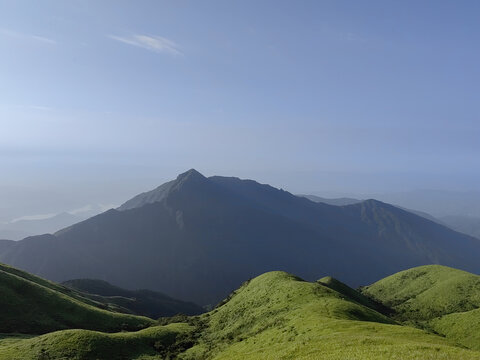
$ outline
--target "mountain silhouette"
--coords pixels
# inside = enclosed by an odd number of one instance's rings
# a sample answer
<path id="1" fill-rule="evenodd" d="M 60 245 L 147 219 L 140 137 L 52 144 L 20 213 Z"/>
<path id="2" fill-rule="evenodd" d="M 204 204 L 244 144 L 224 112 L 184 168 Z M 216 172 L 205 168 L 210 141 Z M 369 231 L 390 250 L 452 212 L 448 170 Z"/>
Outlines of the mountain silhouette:
<path id="1" fill-rule="evenodd" d="M 308 280 L 318 279 L 326 274 L 343 279 L 348 285 L 355 286 L 367 284 L 400 270 L 426 264 L 442 264 L 474 272 L 479 272 L 480 244 L 477 240 L 416 215 L 380 201 L 370 200 L 346 206 L 335 206 L 314 202 L 279 189 L 250 180 L 216 176 L 208 178 L 192 169 L 151 191 L 138 195 L 121 206 L 64 229 L 52 235 L 33 236 L 17 242 L 0 241 L 0 261 L 55 281 L 83 278 L 101 279 L 127 289 L 148 289 L 160 291 L 176 298 L 195 302 L 201 305 L 215 304 L 245 280 L 268 271 L 281 270 L 297 274 Z"/>

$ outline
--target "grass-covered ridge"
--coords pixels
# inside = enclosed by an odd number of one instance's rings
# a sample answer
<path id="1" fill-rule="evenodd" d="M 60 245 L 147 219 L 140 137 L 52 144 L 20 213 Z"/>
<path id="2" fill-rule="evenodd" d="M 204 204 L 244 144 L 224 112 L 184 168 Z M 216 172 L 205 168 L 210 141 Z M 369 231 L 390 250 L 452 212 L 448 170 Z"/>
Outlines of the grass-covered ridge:
<path id="1" fill-rule="evenodd" d="M 473 349 L 480 350 L 480 276 L 463 271 L 439 265 L 430 265 L 410 269 L 390 276 L 362 289 L 363 294 L 392 308 L 395 312 L 394 318 L 405 323 L 428 329 L 443 335 L 462 345 Z"/>
<path id="2" fill-rule="evenodd" d="M 28 339 L 24 339 L 9 343 L 4 340 L 0 340 L 0 360 L 29 360 L 50 359 L 89 360 L 106 359 L 110 360 L 157 359 L 166 359 L 169 355 L 172 359 L 174 355 L 192 345 L 184 342 L 193 328 L 186 324 L 170 324 L 166 326 L 156 326 L 135 332 L 123 332 L 111 334 L 86 330 L 69 330 L 59 331 Z"/>
<path id="3" fill-rule="evenodd" d="M 98 308 L 91 300 L 84 298 L 79 294 L 71 291 L 61 286 L 10 267 L 0 264 L 0 333 L 15 333 L 38 334 L 64 329 L 77 328 L 96 330 L 110 332 L 124 330 L 138 330 L 151 325 L 155 322 L 145 317 L 117 313 Z"/>
<path id="4" fill-rule="evenodd" d="M 431 320 L 429 325 L 433 330 L 462 345 L 472 349 L 480 351 L 480 308 L 466 312 L 456 313 L 450 314 Z"/>
<path id="5" fill-rule="evenodd" d="M 181 358 L 188 359 L 384 359 L 480 359 L 480 353 L 459 348 L 442 338 L 418 329 L 397 325 L 392 320 L 368 307 L 361 305 L 355 300 L 320 283 L 310 283 L 283 272 L 271 272 L 260 276 L 247 283 L 234 293 L 230 299 L 217 309 L 201 316 L 205 323 L 205 329 L 201 335 L 197 345 L 188 350 Z"/>
<path id="6" fill-rule="evenodd" d="M 381 305 L 337 280 L 328 277 L 312 283 L 287 273 L 277 271 L 263 274 L 245 283 L 216 308 L 208 313 L 192 317 L 180 316 L 162 319 L 155 325 L 139 331 L 111 333 L 85 330 L 62 330 L 39 336 L 0 336 L 0 360 L 68 359 L 81 360 L 114 360 L 133 359 L 137 360 L 170 359 L 188 360 L 233 359 L 272 359 L 293 359 L 297 360 L 322 359 L 342 360 L 347 359 L 365 360 L 382 359 L 422 360 L 445 359 L 480 360 L 480 352 L 464 348 L 459 345 L 469 346 L 476 338 L 461 337 L 461 327 L 450 335 L 450 340 L 424 330 L 402 325 L 395 320 L 377 311 L 386 310 Z M 455 313 L 438 320 L 437 328 L 446 327 L 452 329 L 451 324 L 457 321 L 447 318 Z M 473 326 L 478 314 L 468 319 Z"/>
<path id="7" fill-rule="evenodd" d="M 397 313 L 397 318 L 403 321 L 427 321 L 448 314 L 469 311 L 480 307 L 480 276 L 463 271 L 439 265 L 429 265 L 414 268 L 394 274 L 362 289 L 364 294 L 394 309 Z"/>

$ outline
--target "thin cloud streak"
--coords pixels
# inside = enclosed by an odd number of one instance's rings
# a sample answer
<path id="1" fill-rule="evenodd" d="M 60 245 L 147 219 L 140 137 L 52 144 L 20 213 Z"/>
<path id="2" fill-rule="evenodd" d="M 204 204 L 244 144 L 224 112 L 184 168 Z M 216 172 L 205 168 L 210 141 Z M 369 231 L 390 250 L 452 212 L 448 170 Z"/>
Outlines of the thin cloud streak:
<path id="1" fill-rule="evenodd" d="M 32 105 L 30 105 L 28 106 L 27 107 L 34 110 L 49 111 L 52 111 L 53 109 L 52 107 L 44 106 Z"/>
<path id="2" fill-rule="evenodd" d="M 183 55 L 178 45 L 173 41 L 163 37 L 159 36 L 151 36 L 145 35 L 138 34 L 125 37 L 110 35 L 108 37 L 114 40 L 130 45 L 142 48 L 153 52 L 160 53 L 166 53 L 175 56 L 179 56 Z"/>
<path id="3" fill-rule="evenodd" d="M 0 29 L 0 35 L 21 40 L 32 40 L 36 42 L 53 45 L 57 44 L 57 41 L 53 40 L 53 39 L 41 36 L 31 34 L 27 34 L 14 31 L 7 29 Z"/>

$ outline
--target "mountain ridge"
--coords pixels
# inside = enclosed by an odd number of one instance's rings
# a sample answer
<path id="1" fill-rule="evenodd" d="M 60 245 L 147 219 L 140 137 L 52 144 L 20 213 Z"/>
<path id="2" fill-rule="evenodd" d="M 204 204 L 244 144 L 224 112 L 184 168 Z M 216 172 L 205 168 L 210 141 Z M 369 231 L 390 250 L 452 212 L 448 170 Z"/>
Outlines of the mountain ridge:
<path id="1" fill-rule="evenodd" d="M 33 237 L 17 242 L 0 242 L 0 260 L 58 282 L 78 278 L 91 278 L 104 280 L 130 290 L 140 287 L 159 291 L 178 299 L 196 302 L 202 305 L 214 305 L 246 279 L 271 270 L 286 270 L 312 281 L 328 273 L 354 287 L 375 281 L 391 273 L 415 266 L 433 263 L 440 263 L 474 272 L 479 270 L 480 245 L 478 241 L 408 212 L 375 200 L 340 207 L 315 202 L 255 181 L 221 176 L 205 177 L 193 169 L 160 186 L 155 202 L 155 193 L 148 192 L 122 209 L 113 209 L 50 235 Z M 340 261 L 349 265 L 340 267 Z M 362 272 L 354 271 L 361 266 Z"/>

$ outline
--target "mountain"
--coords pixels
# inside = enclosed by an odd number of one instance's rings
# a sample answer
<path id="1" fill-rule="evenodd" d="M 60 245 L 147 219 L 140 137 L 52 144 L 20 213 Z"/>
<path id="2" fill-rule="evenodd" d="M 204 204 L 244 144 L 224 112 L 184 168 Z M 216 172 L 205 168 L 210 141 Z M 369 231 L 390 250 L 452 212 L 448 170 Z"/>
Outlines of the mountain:
<path id="1" fill-rule="evenodd" d="M 317 202 L 338 206 L 343 206 L 356 204 L 360 203 L 365 200 L 360 200 L 352 198 L 344 198 L 346 197 L 338 198 L 325 198 L 314 195 L 297 195 L 306 198 L 312 201 Z M 395 206 L 404 210 L 425 218 L 431 221 L 436 222 L 440 224 L 445 225 L 442 221 L 436 218 L 425 212 L 406 208 L 399 206 Z"/>
<path id="2" fill-rule="evenodd" d="M 343 198 L 325 198 L 314 195 L 298 195 L 298 196 L 307 198 L 308 199 L 314 202 L 319 202 L 331 205 L 340 206 L 342 206 L 356 204 L 362 201 L 357 199 L 351 198 L 341 197 Z"/>
<path id="3" fill-rule="evenodd" d="M 415 210 L 396 205 L 399 208 L 425 218 L 429 220 L 446 226 L 454 230 L 476 238 L 480 239 L 480 218 L 478 217 L 454 215 L 444 216 L 437 218 L 423 211 Z M 325 198 L 314 195 L 297 195 L 303 197 L 315 202 L 319 202 L 331 205 L 340 206 L 350 205 L 359 203 L 364 201 L 352 198 Z"/>
<path id="4" fill-rule="evenodd" d="M 123 204 L 117 209 L 122 211 L 141 207 L 145 205 L 160 202 L 165 199 L 168 195 L 170 190 L 176 183 L 175 181 L 170 181 L 163 184 L 153 190 L 139 194 Z M 185 174 L 185 177 L 188 178 L 192 174 Z M 183 181 L 187 181 L 184 178 Z"/>
<path id="5" fill-rule="evenodd" d="M 294 273 L 308 280 L 314 280 L 325 274 L 344 279 L 345 283 L 353 287 L 373 282 L 392 273 L 418 265 L 438 263 L 474 272 L 479 271 L 480 243 L 475 239 L 388 204 L 372 200 L 346 206 L 334 206 L 309 200 L 255 181 L 216 176 L 207 178 L 193 169 L 153 191 L 136 197 L 121 206 L 64 229 L 52 235 L 35 236 L 16 242 L 0 242 L 0 261 L 58 282 L 79 278 L 101 279 L 127 289 L 147 288 L 202 305 L 217 303 L 246 279 L 271 270 L 283 270 Z"/>
<path id="6" fill-rule="evenodd" d="M 117 313 L 104 309 L 105 305 L 99 302 L 90 300 L 79 293 L 11 267 L 0 264 L 0 333 L 17 333 L 38 334 L 62 329 L 75 328 L 91 329 L 109 332 L 124 330 L 137 330 L 153 324 L 153 320 L 143 317 Z"/>
<path id="7" fill-rule="evenodd" d="M 480 240 L 480 217 L 462 216 L 444 216 L 439 219 L 449 227 L 457 231 L 474 237 Z"/>
<path id="8" fill-rule="evenodd" d="M 59 230 L 89 218 L 102 212 L 108 207 L 106 205 L 96 204 L 91 204 L 66 212 L 65 211 L 55 214 L 45 215 L 31 216 L 23 216 L 6 222 L 0 223 L 0 239 L 20 240 L 26 237 L 41 234 L 53 233 Z"/>
<path id="9" fill-rule="evenodd" d="M 215 359 L 243 360 L 272 359 L 351 359 L 366 360 L 401 359 L 408 360 L 441 359 L 480 360 L 480 353 L 458 345 L 455 341 L 424 330 L 402 325 L 371 307 L 372 301 L 336 279 L 328 277 L 316 282 L 307 282 L 296 276 L 280 271 L 266 273 L 247 281 L 212 311 L 195 317 L 174 317 L 139 331 L 109 334 L 104 332 L 73 329 L 54 332 L 40 336 L 28 337 L 13 334 L 0 336 L 0 359 L 48 360 L 73 359 L 91 360 L 156 359 L 210 360 Z M 30 296 L 18 294 L 20 299 Z"/>
<path id="10" fill-rule="evenodd" d="M 134 314 L 147 316 L 154 319 L 161 317 L 168 317 L 178 314 L 193 315 L 197 315 L 204 312 L 203 308 L 193 303 L 189 303 L 174 299 L 161 293 L 149 290 L 137 290 L 133 291 L 120 288 L 112 285 L 105 281 L 89 279 L 76 279 L 63 282 L 62 285 L 82 292 L 85 296 L 97 301 L 115 304 L 124 309 L 128 310 Z"/>
<path id="11" fill-rule="evenodd" d="M 374 194 L 369 196 L 386 202 L 406 208 L 422 211 L 432 215 L 437 218 L 448 216 L 455 216 L 480 217 L 480 192 L 476 191 L 460 192 L 455 191 L 433 190 L 416 190 L 412 191 L 392 193 Z"/>
<path id="12" fill-rule="evenodd" d="M 380 302 L 394 311 L 393 319 L 408 324 L 412 324 L 418 327 L 434 331 L 463 345 L 480 351 L 480 276 L 448 267 L 436 265 L 431 265 L 410 269 L 390 276 L 362 289 L 362 293 L 376 302 Z"/>

